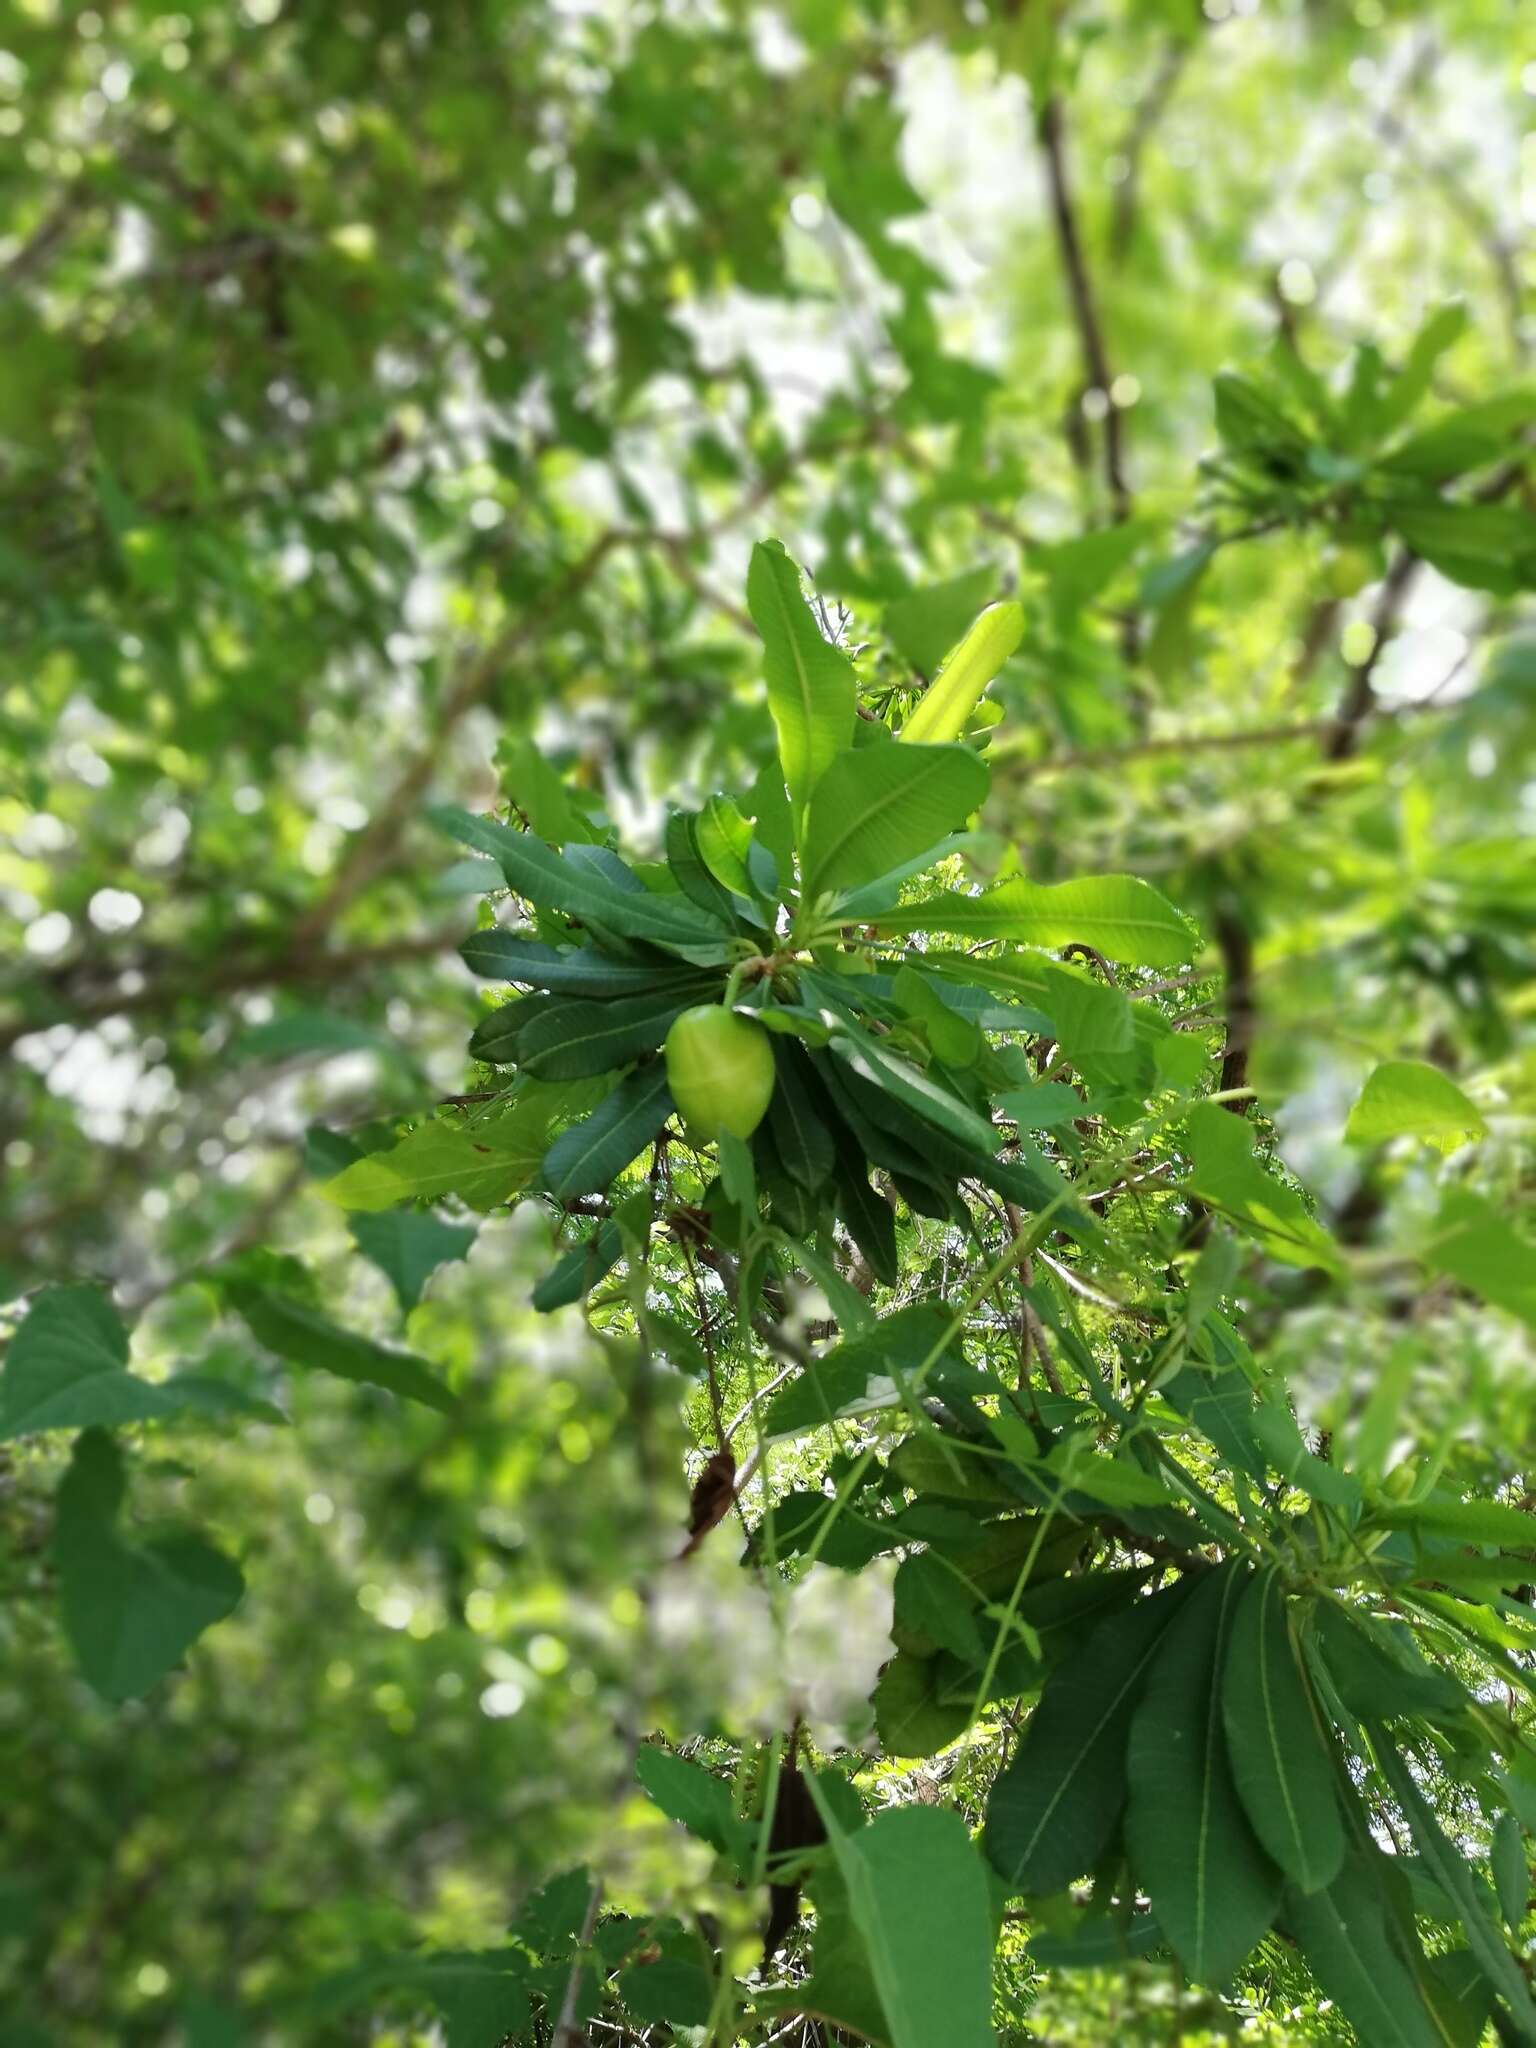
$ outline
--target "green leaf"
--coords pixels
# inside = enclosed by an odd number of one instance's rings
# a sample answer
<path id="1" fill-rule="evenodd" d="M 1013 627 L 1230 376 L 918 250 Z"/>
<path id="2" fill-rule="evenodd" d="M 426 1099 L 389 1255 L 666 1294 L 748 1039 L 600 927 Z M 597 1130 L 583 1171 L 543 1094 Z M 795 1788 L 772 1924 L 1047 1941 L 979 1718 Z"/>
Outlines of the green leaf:
<path id="1" fill-rule="evenodd" d="M 835 1139 L 832 1110 L 798 1042 L 775 1037 L 773 1048 L 777 1080 L 767 1113 L 778 1156 L 787 1172 L 803 1187 L 814 1193 L 826 1184 L 835 1165 Z"/>
<path id="2" fill-rule="evenodd" d="M 948 1650 L 968 1664 L 981 1665 L 987 1653 L 975 1616 L 968 1605 L 963 1583 L 935 1552 L 926 1551 L 908 1556 L 897 1569 L 893 1591 L 893 1632 L 902 1631 L 899 1641 L 915 1635 L 924 1639 L 930 1647 Z"/>
<path id="3" fill-rule="evenodd" d="M 1311 1616 L 1311 1636 L 1327 1678 L 1345 1709 L 1363 1719 L 1419 1714 L 1441 1719 L 1459 1714 L 1466 1706 L 1466 1694 L 1455 1680 L 1426 1661 L 1405 1630 L 1400 1633 L 1360 1610 L 1349 1611 L 1329 1601 L 1318 1601 Z"/>
<path id="4" fill-rule="evenodd" d="M 507 796 L 535 834 L 555 844 L 587 840 L 592 836 L 571 801 L 561 777 L 537 743 L 527 736 L 504 736 L 496 749 L 496 760 Z"/>
<path id="5" fill-rule="evenodd" d="M 1278 1903 L 1281 1881 L 1253 1835 L 1232 1779 L 1221 1716 L 1221 1683 L 1237 1604 L 1249 1583 L 1248 1567 L 1236 1560 L 1205 1575 L 1163 1638 L 1131 1726 L 1128 1755 L 1129 1787 L 1126 1834 L 1133 1871 L 1170 1943 L 1193 1980 L 1213 1985 L 1225 1984 L 1268 1928 Z"/>
<path id="6" fill-rule="evenodd" d="M 1523 428 L 1536 421 L 1536 388 L 1515 389 L 1476 404 L 1454 410 L 1402 441 L 1381 458 L 1381 468 L 1431 484 L 1443 483 L 1468 471 L 1506 456 Z"/>
<path id="7" fill-rule="evenodd" d="M 793 813 L 799 819 L 814 788 L 833 757 L 848 745 L 855 714 L 856 692 L 854 673 L 846 655 L 824 638 L 802 592 L 799 571 L 777 541 L 757 542 L 752 551 L 747 584 L 748 611 L 764 643 L 768 701 L 778 736 L 779 755 Z"/>
<path id="8" fill-rule="evenodd" d="M 455 1407 L 455 1398 L 424 1360 L 410 1353 L 387 1348 L 341 1327 L 297 1301 L 242 1280 L 228 1280 L 222 1288 L 226 1298 L 262 1344 L 287 1362 L 379 1387 L 447 1413 Z"/>
<path id="9" fill-rule="evenodd" d="M 975 1063 L 984 1045 L 979 1027 L 956 1009 L 936 985 L 909 962 L 901 966 L 895 978 L 894 996 L 906 1014 L 922 1024 L 934 1057 L 948 1065 L 963 1066 Z"/>
<path id="10" fill-rule="evenodd" d="M 11 1343 L 0 1378 L 0 1442 L 55 1429 L 109 1428 L 191 1415 L 211 1417 L 239 1412 L 265 1420 L 284 1421 L 280 1411 L 213 1377 L 185 1372 L 157 1384 L 128 1372 L 128 1333 L 104 1293 L 90 1285 L 47 1287 L 37 1295 Z"/>
<path id="11" fill-rule="evenodd" d="M 1418 1137 L 1448 1152 L 1469 1139 L 1484 1135 L 1486 1127 L 1479 1111 L 1454 1082 L 1437 1067 L 1418 1061 L 1385 1061 L 1372 1072 L 1350 1114 L 1344 1135 L 1347 1144 L 1368 1145 L 1403 1136 Z"/>
<path id="12" fill-rule="evenodd" d="M 802 853 L 802 894 L 808 900 L 830 891 L 849 890 L 871 881 L 932 846 L 947 833 L 960 828 L 985 799 L 990 775 L 984 763 L 964 746 L 939 746 L 849 748 L 835 756 L 815 785 L 808 805 Z"/>
<path id="13" fill-rule="evenodd" d="M 1463 1501 L 1431 1496 L 1423 1500 L 1398 1503 L 1388 1501 L 1373 1505 L 1369 1516 L 1372 1525 L 1411 1530 L 1468 1544 L 1486 1544 L 1517 1552 L 1536 1550 L 1536 1514 L 1504 1503 L 1478 1500 Z"/>
<path id="14" fill-rule="evenodd" d="M 1263 1168 L 1254 1157 L 1255 1129 L 1246 1119 L 1217 1104 L 1201 1103 L 1190 1112 L 1186 1125 L 1191 1187 L 1248 1228 L 1274 1257 L 1291 1264 L 1336 1270 L 1340 1263 L 1338 1250 L 1295 1191 Z"/>
<path id="15" fill-rule="evenodd" d="M 594 860 L 560 855 L 531 833 L 520 832 L 452 806 L 437 806 L 429 814 L 443 831 L 495 857 L 510 889 L 540 910 L 560 913 L 632 938 L 645 939 L 701 964 L 715 964 L 725 959 L 729 945 L 715 920 L 680 896 L 655 896 L 641 886 L 622 887 Z M 579 847 L 574 851 L 589 856 L 601 850 Z"/>
<path id="16" fill-rule="evenodd" d="M 728 929 L 735 927 L 736 909 L 731 892 L 718 880 L 705 863 L 699 843 L 699 817 L 696 813 L 673 811 L 668 816 L 665 831 L 666 864 L 684 895 Z"/>
<path id="17" fill-rule="evenodd" d="M 543 1184 L 558 1201 L 603 1190 L 643 1150 L 651 1144 L 674 1108 L 663 1063 L 658 1061 L 627 1076 L 588 1118 L 561 1134 L 546 1154 L 541 1169 Z"/>
<path id="18" fill-rule="evenodd" d="M 899 1273 L 894 1216 L 889 1203 L 870 1186 L 861 1158 L 855 1157 L 852 1138 L 839 1147 L 835 1175 L 837 1213 L 877 1280 L 888 1286 L 896 1284 Z"/>
<path id="19" fill-rule="evenodd" d="M 1536 2043 L 1536 2005 L 1522 1972 L 1486 1911 L 1461 1853 L 1444 1835 L 1407 1759 L 1400 1753 L 1385 1730 L 1377 1730 L 1371 1738 L 1377 1764 L 1408 1821 L 1413 1841 L 1429 1872 L 1450 1899 L 1471 1948 L 1483 1970 L 1507 2006 L 1519 2040 Z"/>
<path id="20" fill-rule="evenodd" d="M 935 1302 L 911 1303 L 881 1320 L 872 1330 L 844 1340 L 812 1362 L 800 1378 L 777 1394 L 762 1415 L 762 1427 L 769 1438 L 802 1434 L 842 1415 L 892 1406 L 926 1366 L 922 1387 L 931 1390 L 969 1378 L 988 1392 L 994 1385 L 965 1364 L 951 1314 Z"/>
<path id="21" fill-rule="evenodd" d="M 932 675 L 996 588 L 1000 578 L 993 569 L 984 566 L 959 576 L 906 593 L 885 606 L 882 622 L 886 634 L 903 658 L 925 675 Z"/>
<path id="22" fill-rule="evenodd" d="M 941 1699 L 939 1661 L 934 1657 L 919 1657 L 903 1650 L 884 1666 L 872 1698 L 879 1741 L 889 1757 L 926 1757 L 936 1754 L 964 1733 L 971 1720 L 971 1700 L 958 1704 Z"/>
<path id="23" fill-rule="evenodd" d="M 1449 1191 L 1443 1198 L 1430 1241 L 1421 1255 L 1427 1265 L 1536 1329 L 1536 1244 L 1525 1238 L 1493 1204 L 1469 1190 L 1459 1188 Z"/>
<path id="24" fill-rule="evenodd" d="M 834 1027 L 829 1046 L 855 1075 L 983 1159 L 990 1159 L 999 1144 L 999 1134 L 989 1121 L 948 1091 L 925 1070 L 884 1049 L 883 1045 L 849 1018 Z"/>
<path id="25" fill-rule="evenodd" d="M 724 1854 L 737 1854 L 742 1849 L 745 1825 L 734 1812 L 730 1782 L 656 1744 L 647 1742 L 638 1751 L 634 1773 L 649 1797 L 663 1813 Z"/>
<path id="26" fill-rule="evenodd" d="M 637 962 L 615 960 L 591 948 L 554 948 L 506 929 L 491 929 L 474 933 L 458 950 L 468 966 L 482 978 L 519 982 L 558 994 L 605 999 L 650 993 L 667 976 L 682 978 L 671 961 Z"/>
<path id="27" fill-rule="evenodd" d="M 582 1299 L 611 1269 L 623 1254 L 623 1237 L 618 1224 L 610 1219 L 605 1221 L 585 1239 L 570 1249 L 532 1291 L 531 1304 L 538 1313 L 548 1313 Z"/>
<path id="28" fill-rule="evenodd" d="M 1093 1868 L 1113 1836 L 1127 1795 L 1126 1744 L 1131 1722 L 1164 1631 L 1182 1603 L 1188 1586 L 1179 1585 L 1142 1600 L 1100 1624 L 1079 1650 L 1050 1675 L 1014 1757 L 995 1783 L 988 1801 L 985 1840 L 988 1855 L 1013 1892 L 1046 1893 L 1061 1889 Z"/>
<path id="29" fill-rule="evenodd" d="M 1283 1581 L 1275 1567 L 1261 1571 L 1238 1604 L 1222 1681 L 1222 1707 L 1233 1778 L 1256 1837 L 1272 1859 L 1303 1893 L 1316 1892 L 1334 1881 L 1343 1861 L 1345 1842 L 1336 1781 L 1337 1761 L 1296 1654 L 1286 1611 Z"/>
<path id="30" fill-rule="evenodd" d="M 851 1834 L 831 1822 L 828 1831 L 895 2048 L 996 2048 L 991 2019 L 992 1931 L 987 1877 L 959 1814 L 917 1804 L 887 1808 Z"/>
<path id="31" fill-rule="evenodd" d="M 1025 625 L 1023 606 L 1013 600 L 992 605 L 980 615 L 950 655 L 897 735 L 902 743 L 940 744 L 958 739 L 964 731 L 981 696 L 1022 640 Z"/>
<path id="32" fill-rule="evenodd" d="M 561 1001 L 539 1014 L 520 1035 L 517 1057 L 522 1070 L 540 1079 L 564 1081 L 591 1078 L 626 1065 L 660 1045 L 673 1021 L 702 997 L 710 984 L 701 981 L 680 994 L 675 987 L 652 994 L 605 1002 Z"/>
<path id="33" fill-rule="evenodd" d="M 1493 1832 L 1490 1860 L 1495 1887 L 1505 1921 L 1511 1932 L 1518 1934 L 1530 1905 L 1530 1877 L 1524 1832 L 1517 1816 L 1513 1812 L 1507 1811 L 1500 1815 Z"/>
<path id="34" fill-rule="evenodd" d="M 752 834 L 751 823 L 729 797 L 717 794 L 709 798 L 698 818 L 696 832 L 699 852 L 711 877 L 737 897 L 750 903 L 755 892 L 747 864 Z"/>
<path id="35" fill-rule="evenodd" d="M 664 1954 L 633 1965 L 623 1971 L 617 1983 L 626 2014 L 648 2026 L 667 2023 L 674 2027 L 705 2027 L 713 2009 L 714 1980 L 700 1963 Z"/>
<path id="36" fill-rule="evenodd" d="M 124 1540 L 117 1527 L 125 1490 L 123 1459 L 111 1436 L 92 1428 L 81 1435 L 58 1491 L 53 1546 L 63 1624 L 84 1675 L 95 1691 L 113 1702 L 142 1697 L 181 1660 L 200 1634 L 233 1611 L 245 1588 L 235 1563 L 195 1533 L 181 1529 L 157 1535 L 138 1546 Z"/>
<path id="37" fill-rule="evenodd" d="M 1081 943 L 1130 965 L 1172 966 L 1190 959 L 1197 948 L 1188 923 L 1155 889 L 1135 876 L 1113 875 L 1081 878 L 1047 886 L 1015 877 L 977 895 L 952 892 L 879 915 L 870 921 L 889 932 L 938 931 L 1052 947 Z"/>
<path id="38" fill-rule="evenodd" d="M 1353 2027 L 1361 2048 L 1444 2048 L 1445 2041 L 1414 1974 L 1393 1937 L 1384 1896 L 1384 1872 L 1371 1866 L 1379 1860 L 1354 1852 L 1328 1886 L 1310 1894 L 1291 1894 L 1285 1914 L 1310 1968 L 1325 1994 L 1336 2002 Z"/>
<path id="39" fill-rule="evenodd" d="M 465 1258 L 477 1234 L 474 1226 L 450 1225 L 427 1213 L 403 1211 L 384 1214 L 354 1214 L 348 1226 L 360 1252 L 381 1270 L 392 1284 L 404 1312 L 418 1305 L 425 1282 L 440 1265 Z"/>

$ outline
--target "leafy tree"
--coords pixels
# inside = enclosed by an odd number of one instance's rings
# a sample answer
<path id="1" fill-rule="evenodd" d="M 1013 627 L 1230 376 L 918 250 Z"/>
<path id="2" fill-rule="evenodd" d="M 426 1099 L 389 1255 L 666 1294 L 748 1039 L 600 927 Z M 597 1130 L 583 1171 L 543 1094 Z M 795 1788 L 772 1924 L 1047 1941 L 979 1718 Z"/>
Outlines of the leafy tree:
<path id="1" fill-rule="evenodd" d="M 0 449 L 10 751 L 6 1318 L 0 1425 L 11 1806 L 0 1912 L 7 2037 L 19 2043 L 873 2041 L 884 2048 L 1104 2038 L 1432 2043 L 1536 2040 L 1528 1946 L 1533 1610 L 1529 1001 L 1532 501 L 1528 314 L 1498 169 L 1521 86 L 1501 12 L 1467 1 L 1433 24 L 1373 6 L 554 10 L 527 3 L 325 11 L 252 0 L 238 10 L 17 11 L 0 57 L 9 235 Z"/>

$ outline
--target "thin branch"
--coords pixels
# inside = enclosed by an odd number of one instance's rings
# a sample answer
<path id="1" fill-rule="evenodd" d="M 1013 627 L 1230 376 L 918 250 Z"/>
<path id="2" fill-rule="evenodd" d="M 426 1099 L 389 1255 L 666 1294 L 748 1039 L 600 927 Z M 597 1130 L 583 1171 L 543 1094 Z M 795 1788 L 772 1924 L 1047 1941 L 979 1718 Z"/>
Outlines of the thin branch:
<path id="1" fill-rule="evenodd" d="M 1397 623 L 1403 603 L 1421 564 L 1418 556 L 1404 549 L 1394 557 L 1377 597 L 1370 620 L 1373 633 L 1372 646 L 1363 661 L 1353 666 L 1338 712 L 1323 745 L 1323 758 L 1331 764 L 1351 759 L 1358 748 L 1364 723 L 1377 708 L 1373 679 L 1376 666 Z"/>
<path id="2" fill-rule="evenodd" d="M 1125 259 L 1134 237 L 1139 209 L 1141 165 L 1145 149 L 1165 113 L 1191 52 L 1191 44 L 1186 41 L 1169 41 L 1148 88 L 1139 103 L 1119 152 L 1125 163 L 1125 174 L 1115 190 L 1110 239 L 1111 256 L 1117 265 Z"/>
<path id="3" fill-rule="evenodd" d="M 1131 495 L 1126 479 L 1121 415 L 1109 396 L 1113 379 L 1098 305 L 1085 254 L 1066 157 L 1063 116 L 1060 102 L 1054 95 L 1046 101 L 1039 118 L 1038 135 L 1045 162 L 1053 220 L 1083 360 L 1086 386 L 1101 391 L 1106 408 L 1103 421 L 1103 447 L 1105 478 L 1117 521 L 1125 521 L 1131 514 Z"/>

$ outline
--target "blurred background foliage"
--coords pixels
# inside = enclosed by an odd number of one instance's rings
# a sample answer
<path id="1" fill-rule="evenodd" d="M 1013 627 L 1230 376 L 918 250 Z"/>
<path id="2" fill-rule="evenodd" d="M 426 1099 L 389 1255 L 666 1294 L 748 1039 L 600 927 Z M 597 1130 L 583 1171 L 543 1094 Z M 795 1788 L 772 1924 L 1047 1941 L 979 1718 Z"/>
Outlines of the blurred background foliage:
<path id="1" fill-rule="evenodd" d="M 456 955 L 482 881 L 421 820 L 433 794 L 478 807 L 565 773 L 640 853 L 655 852 L 662 802 L 748 784 L 773 750 L 742 582 L 752 540 L 782 534 L 880 695 L 909 688 L 941 655 L 904 599 L 958 579 L 956 619 L 1009 592 L 1030 623 L 1000 682 L 989 823 L 1038 879 L 1125 868 L 1197 914 L 1229 1086 L 1250 1083 L 1341 1240 L 1378 1256 L 1362 1283 L 1394 1334 L 1404 1430 L 1490 1488 L 1521 1472 L 1533 1439 L 1528 1355 L 1508 1320 L 1421 1287 L 1388 1249 L 1434 1202 L 1419 1155 L 1345 1150 L 1344 1115 L 1376 1059 L 1415 1056 L 1451 1071 L 1488 1115 L 1477 1184 L 1507 1212 L 1529 1191 L 1536 639 L 1530 637 L 1530 67 L 1497 0 L 1423 10 L 1370 0 L 637 4 L 10 4 L 0 31 L 0 684 L 4 1299 L 65 1279 L 105 1282 L 137 1323 L 135 1365 L 210 1364 L 293 1418 L 200 1436 L 195 1474 L 163 1430 L 136 1464 L 135 1516 L 190 1511 L 244 1567 L 245 1603 L 145 1702 L 109 1711 L 85 1689 L 57 1634 L 47 1544 L 60 1450 L 0 1451 L 0 1717 L 9 1788 L 0 1902 L 0 2040 L 67 2047 L 236 2040 L 234 2006 L 282 2003 L 370 1947 L 490 1942 L 552 1871 L 601 1856 L 617 1899 L 688 1902 L 697 1877 L 623 1778 L 634 1729 L 697 1727 L 687 1670 L 635 1670 L 636 1580 L 687 1504 L 681 1403 L 636 1445 L 620 1348 L 526 1307 L 550 1241 L 530 1219 L 474 1218 L 433 1279 L 398 1292 L 311 1188 L 339 1163 L 316 1126 L 374 1147 L 425 1100 L 466 1089 L 463 1039 L 482 1002 Z M 269 1247 L 303 1255 L 335 1317 L 430 1357 L 465 1397 L 451 1422 L 371 1390 L 275 1369 L 201 1276 Z M 1382 1364 L 1358 1310 L 1290 1275 L 1253 1303 L 1308 1424 L 1339 1424 Z M 1167 1970 L 1054 1981 L 1019 2039 L 1167 2038 Z M 1449 415 L 1473 444 L 1437 461 L 1472 518 L 1430 533 L 1378 446 Z M 1248 2006 L 1249 2039 L 1344 2039 L 1277 1958 Z M 412 2040 L 403 2018 L 289 2019 L 264 2041 Z M 1221 2038 L 1232 2018 L 1190 2010 L 1184 2039 Z"/>

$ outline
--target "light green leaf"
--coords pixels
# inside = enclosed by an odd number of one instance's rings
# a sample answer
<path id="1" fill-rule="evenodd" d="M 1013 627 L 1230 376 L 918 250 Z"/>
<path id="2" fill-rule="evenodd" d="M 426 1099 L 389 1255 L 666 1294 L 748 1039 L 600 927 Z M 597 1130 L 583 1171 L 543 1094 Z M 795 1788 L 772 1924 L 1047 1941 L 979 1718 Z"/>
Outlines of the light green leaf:
<path id="1" fill-rule="evenodd" d="M 909 1805 L 885 1809 L 864 1827 L 847 1834 L 832 1821 L 829 1834 L 895 2048 L 996 2048 L 991 2019 L 992 1940 L 988 1884 L 982 1865 L 959 1814 L 929 1806 Z"/>
<path id="2" fill-rule="evenodd" d="M 1386 1501 L 1372 1507 L 1369 1519 L 1374 1526 L 1413 1530 L 1467 1544 L 1491 1545 L 1514 1551 L 1536 1551 L 1536 1515 L 1505 1503 L 1481 1500 L 1462 1501 L 1431 1496 L 1423 1500 L 1398 1503 Z"/>
<path id="3" fill-rule="evenodd" d="M 1525 1238 L 1493 1204 L 1468 1189 L 1449 1190 L 1442 1202 L 1430 1241 L 1421 1254 L 1427 1265 L 1536 1329 L 1536 1244 Z"/>
<path id="4" fill-rule="evenodd" d="M 1189 960 L 1197 948 L 1188 923 L 1156 890 L 1136 876 L 1110 875 L 1081 878 L 1047 886 L 1015 877 L 975 896 L 955 891 L 879 915 L 870 921 L 891 932 L 939 931 L 1025 943 L 1045 948 L 1081 943 L 1129 965 L 1170 966 Z"/>
<path id="5" fill-rule="evenodd" d="M 977 756 L 961 746 L 885 747 L 849 748 L 835 756 L 813 788 L 808 806 L 802 857 L 802 893 L 808 900 L 829 891 L 852 889 L 875 879 L 964 825 L 986 796 L 989 772 Z"/>
<path id="6" fill-rule="evenodd" d="M 301 1303 L 246 1281 L 226 1281 L 224 1295 L 263 1345 L 288 1362 L 379 1387 L 447 1413 L 455 1407 L 454 1398 L 424 1360 L 411 1353 L 385 1347 L 337 1325 Z"/>
<path id="7" fill-rule="evenodd" d="M 1254 1580 L 1239 1602 L 1222 1679 L 1222 1708 L 1233 1778 L 1256 1837 L 1272 1859 L 1302 1892 L 1317 1892 L 1336 1878 L 1346 1849 L 1336 1781 L 1337 1763 L 1295 1651 L 1286 1612 L 1284 1586 L 1277 1569 L 1267 1568 Z"/>
<path id="8" fill-rule="evenodd" d="M 1217 1104 L 1201 1103 L 1190 1112 L 1186 1126 L 1191 1166 L 1189 1179 L 1193 1190 L 1219 1206 L 1234 1220 L 1244 1224 L 1275 1258 L 1297 1265 L 1337 1269 L 1340 1263 L 1336 1247 L 1295 1191 L 1263 1168 L 1254 1156 L 1255 1128 L 1244 1118 Z"/>
<path id="9" fill-rule="evenodd" d="M 1113 1835 L 1127 1796 L 1126 1743 L 1130 1724 L 1164 1633 L 1188 1590 L 1183 1584 L 1133 1603 L 1098 1626 L 1075 1654 L 1051 1673 L 1013 1759 L 994 1784 L 988 1803 L 985 1839 L 987 1855 L 1013 1891 L 1043 1893 L 1060 1890 L 1092 1869 Z"/>
<path id="10" fill-rule="evenodd" d="M 1511 1932 L 1518 1933 L 1529 1909 L 1531 1890 L 1525 1835 L 1518 1818 L 1513 1812 L 1507 1811 L 1500 1815 L 1493 1832 L 1490 1860 L 1496 1891 L 1504 1918 Z"/>
<path id="11" fill-rule="evenodd" d="M 972 1699 L 949 1703 L 939 1696 L 939 1659 L 901 1652 L 884 1666 L 872 1698 L 880 1744 L 889 1757 L 927 1757 L 935 1754 L 957 1739 L 970 1724 Z"/>
<path id="12" fill-rule="evenodd" d="M 58 1492 L 53 1547 L 64 1627 L 88 1683 L 107 1700 L 119 1701 L 142 1697 L 179 1662 L 201 1633 L 233 1611 L 244 1591 L 243 1577 L 233 1561 L 193 1532 L 181 1529 L 156 1535 L 140 1546 L 126 1542 L 116 1528 L 125 1491 L 123 1458 L 111 1436 L 93 1428 L 81 1434 Z"/>
<path id="13" fill-rule="evenodd" d="M 845 654 L 825 639 L 804 597 L 798 569 L 776 540 L 754 545 L 747 582 L 748 611 L 764 643 L 769 708 L 777 730 L 780 759 L 794 817 L 801 817 L 811 792 L 834 756 L 848 745 L 855 713 L 856 689 L 853 670 Z"/>
<path id="14" fill-rule="evenodd" d="M 1372 1072 L 1350 1114 L 1345 1132 L 1345 1142 L 1366 1146 L 1401 1136 L 1418 1137 L 1450 1152 L 1468 1139 L 1483 1136 L 1486 1127 L 1479 1111 L 1451 1079 L 1434 1066 L 1418 1061 L 1384 1061 Z"/>
<path id="15" fill-rule="evenodd" d="M 1234 1560 L 1205 1575 L 1164 1636 L 1131 1727 L 1128 1756 L 1130 1792 L 1125 1831 L 1133 1870 L 1174 1950 L 1195 1982 L 1223 1985 L 1265 1933 L 1279 1900 L 1280 1878 L 1253 1835 L 1232 1778 L 1222 1723 L 1221 1685 L 1236 1607 L 1250 1580 L 1247 1566 Z"/>
<path id="16" fill-rule="evenodd" d="M 961 737 L 981 696 L 1022 640 L 1025 621 L 1023 607 L 1014 600 L 995 604 L 982 613 L 950 654 L 897 736 L 902 743 L 941 744 Z"/>

